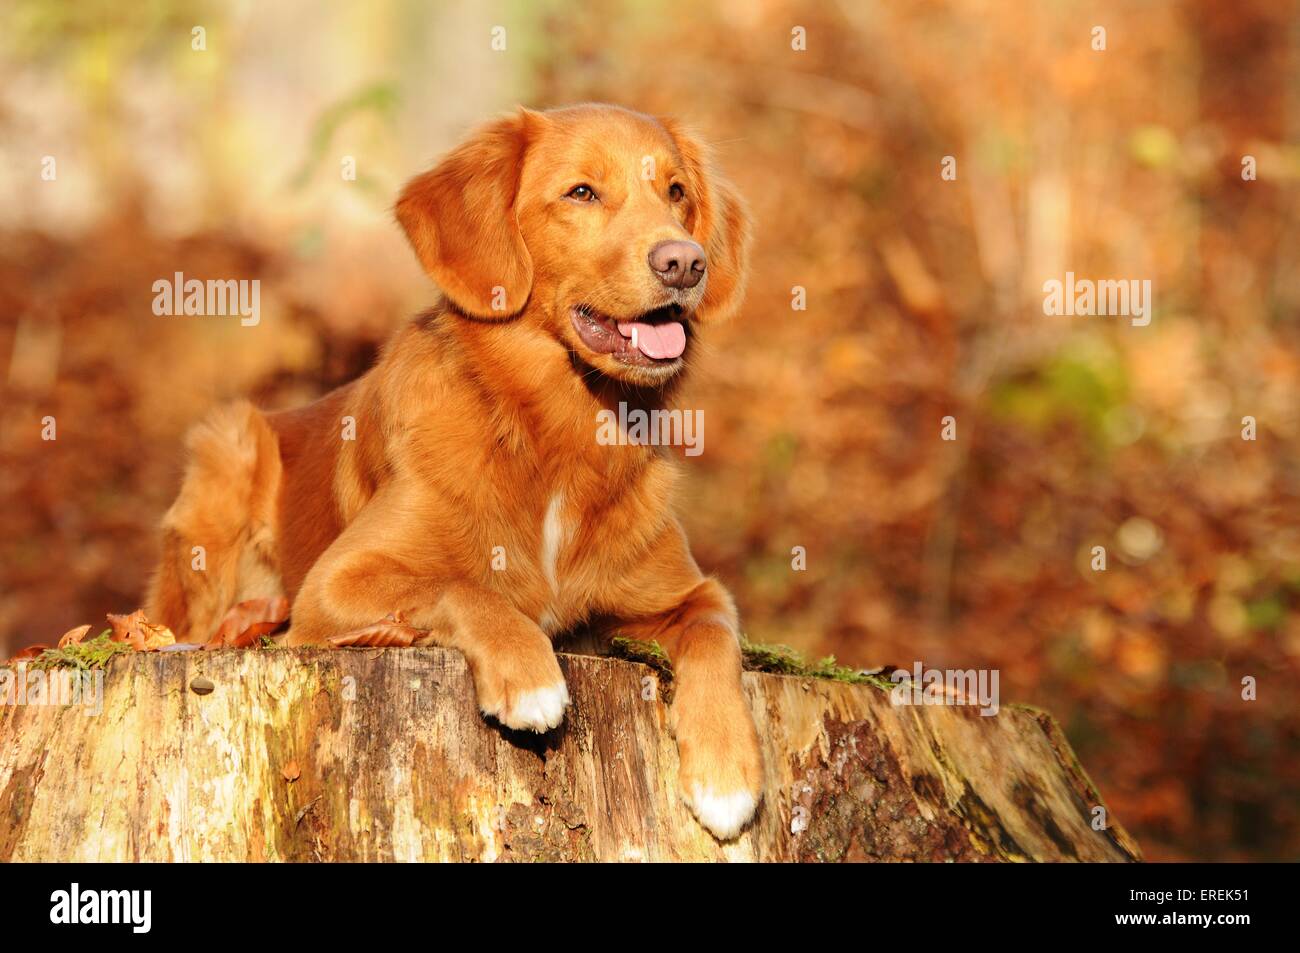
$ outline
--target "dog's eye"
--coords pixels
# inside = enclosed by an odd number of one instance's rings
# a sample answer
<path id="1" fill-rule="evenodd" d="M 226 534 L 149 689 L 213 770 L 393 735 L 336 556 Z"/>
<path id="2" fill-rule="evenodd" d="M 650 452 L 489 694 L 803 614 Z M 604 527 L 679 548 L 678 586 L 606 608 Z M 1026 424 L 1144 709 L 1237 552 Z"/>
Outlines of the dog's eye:
<path id="1" fill-rule="evenodd" d="M 673 202 L 678 202 L 684 199 L 685 195 L 684 190 L 680 184 L 673 183 L 668 190 L 669 199 Z"/>
<path id="2" fill-rule="evenodd" d="M 580 184 L 571 189 L 565 196 L 579 202 L 591 202 L 596 200 L 596 195 L 589 185 L 584 184 Z"/>

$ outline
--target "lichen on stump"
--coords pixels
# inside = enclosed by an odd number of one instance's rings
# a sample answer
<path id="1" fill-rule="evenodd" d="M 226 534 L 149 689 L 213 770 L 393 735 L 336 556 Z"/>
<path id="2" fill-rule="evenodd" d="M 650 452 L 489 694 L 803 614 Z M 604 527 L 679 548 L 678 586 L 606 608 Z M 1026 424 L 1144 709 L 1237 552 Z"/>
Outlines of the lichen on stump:
<path id="1" fill-rule="evenodd" d="M 426 648 L 135 653 L 109 662 L 100 714 L 42 705 L 0 706 L 0 860 L 541 860 L 1042 860 L 1128 861 L 1138 859 L 1138 849 L 1112 816 L 1094 830 L 1101 801 L 1050 715 L 1012 705 L 990 718 L 966 707 L 896 707 L 878 686 L 748 672 L 744 682 L 766 750 L 767 794 L 756 821 L 735 842 L 720 844 L 698 826 L 677 795 L 677 757 L 654 669 L 618 659 L 560 655 L 574 704 L 561 728 L 542 736 L 505 732 L 479 715 L 466 663 L 456 652 Z M 213 683 L 207 695 L 190 689 L 196 677 Z"/>

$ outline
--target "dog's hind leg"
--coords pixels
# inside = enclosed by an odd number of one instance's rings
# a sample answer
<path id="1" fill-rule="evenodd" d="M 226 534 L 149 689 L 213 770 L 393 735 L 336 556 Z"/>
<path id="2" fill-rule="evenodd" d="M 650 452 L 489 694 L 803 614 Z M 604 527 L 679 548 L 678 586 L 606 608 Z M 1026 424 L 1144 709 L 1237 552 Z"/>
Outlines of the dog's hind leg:
<path id="1" fill-rule="evenodd" d="M 163 519 L 161 560 L 150 587 L 145 610 L 151 621 L 168 625 L 180 641 L 203 642 L 214 633 L 226 612 L 240 600 L 266 598 L 282 594 L 275 535 L 281 474 L 281 460 L 276 435 L 261 413 L 245 401 L 220 408 L 191 430 L 187 438 L 188 460 L 179 495 Z"/>

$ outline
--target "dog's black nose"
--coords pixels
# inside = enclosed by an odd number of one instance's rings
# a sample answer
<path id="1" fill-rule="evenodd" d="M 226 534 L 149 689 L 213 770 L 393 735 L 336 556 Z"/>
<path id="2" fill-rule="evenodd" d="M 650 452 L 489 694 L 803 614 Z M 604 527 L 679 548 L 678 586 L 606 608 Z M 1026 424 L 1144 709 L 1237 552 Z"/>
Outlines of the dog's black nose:
<path id="1" fill-rule="evenodd" d="M 692 241 L 682 240 L 671 240 L 658 243 L 650 250 L 648 261 L 651 268 L 665 285 L 672 288 L 682 289 L 695 287 L 704 276 L 707 265 L 704 250 L 700 245 Z"/>

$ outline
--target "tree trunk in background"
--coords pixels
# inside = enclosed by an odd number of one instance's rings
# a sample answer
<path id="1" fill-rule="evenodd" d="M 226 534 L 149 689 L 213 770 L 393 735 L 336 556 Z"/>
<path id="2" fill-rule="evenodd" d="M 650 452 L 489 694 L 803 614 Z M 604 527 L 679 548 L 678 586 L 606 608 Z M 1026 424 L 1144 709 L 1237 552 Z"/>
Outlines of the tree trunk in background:
<path id="1" fill-rule="evenodd" d="M 136 654 L 114 660 L 105 676 L 101 714 L 34 704 L 0 706 L 0 860 L 120 861 L 145 860 L 1137 860 L 1139 850 L 1113 817 L 1102 831 L 1092 827 L 1099 798 L 1050 715 L 1014 705 L 989 718 L 960 707 L 894 707 L 882 688 L 746 672 L 745 687 L 766 749 L 767 795 L 756 822 L 734 843 L 720 844 L 698 826 L 676 794 L 677 757 L 652 669 L 616 659 L 560 655 L 574 704 L 563 727 L 543 737 L 504 732 L 479 716 L 466 663 L 458 653 L 438 649 L 266 650 Z M 192 690 L 196 677 L 214 684 L 208 695 Z"/>

